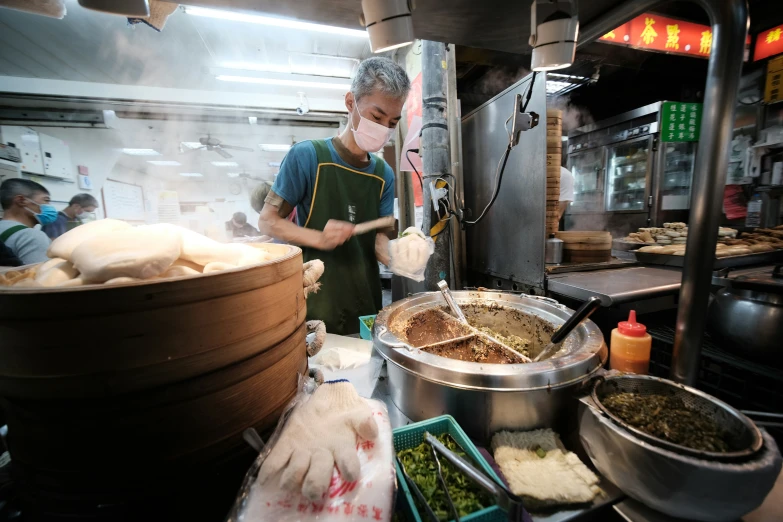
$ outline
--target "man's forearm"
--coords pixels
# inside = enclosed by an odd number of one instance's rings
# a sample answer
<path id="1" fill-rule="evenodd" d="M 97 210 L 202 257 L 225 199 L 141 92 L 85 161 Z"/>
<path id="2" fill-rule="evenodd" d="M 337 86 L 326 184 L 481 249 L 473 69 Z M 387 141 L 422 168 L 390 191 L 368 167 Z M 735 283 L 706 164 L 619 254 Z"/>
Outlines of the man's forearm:
<path id="1" fill-rule="evenodd" d="M 259 219 L 259 229 L 262 234 L 268 235 L 280 241 L 296 245 L 308 247 L 314 247 L 318 246 L 320 238 L 320 232 L 312 229 L 301 227 L 284 218 L 280 218 L 277 214 L 270 215 L 266 215 L 263 211 Z"/>

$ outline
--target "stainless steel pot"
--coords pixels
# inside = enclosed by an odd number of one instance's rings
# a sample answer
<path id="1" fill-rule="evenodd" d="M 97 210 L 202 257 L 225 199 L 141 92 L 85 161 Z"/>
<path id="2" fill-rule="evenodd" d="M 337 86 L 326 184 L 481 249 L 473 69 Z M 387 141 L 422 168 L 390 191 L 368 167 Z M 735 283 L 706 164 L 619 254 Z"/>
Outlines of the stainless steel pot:
<path id="1" fill-rule="evenodd" d="M 747 358 L 768 364 L 783 366 L 783 276 L 780 266 L 776 266 L 771 276 L 739 277 L 732 281 L 731 286 L 718 291 L 713 300 L 709 312 L 709 326 L 710 332 L 719 344 L 725 349 Z"/>
<path id="2" fill-rule="evenodd" d="M 681 520 L 694 520 L 716 522 L 737 520 L 760 505 L 774 485 L 781 469 L 781 456 L 774 439 L 767 432 L 761 431 L 763 443 L 759 451 L 741 462 L 723 462 L 686 456 L 652 444 L 621 427 L 602 411 L 593 396 L 585 395 L 580 399 L 578 432 L 584 449 L 600 474 L 616 485 L 626 494 L 652 508 Z M 692 393 L 704 395 L 699 391 L 670 382 L 669 386 L 678 386 Z M 642 379 L 654 379 L 650 377 L 638 377 Z"/>
<path id="3" fill-rule="evenodd" d="M 563 341 L 563 348 L 552 358 L 541 362 L 524 364 L 490 364 L 456 360 L 438 356 L 412 346 L 394 326 L 424 310 L 445 306 L 444 298 L 439 292 L 420 294 L 394 303 L 380 312 L 376 319 L 373 330 L 374 347 L 388 363 L 389 386 L 394 404 L 414 422 L 445 414 L 453 415 L 469 436 L 479 440 L 488 440 L 492 433 L 504 429 L 527 430 L 545 427 L 557 427 L 557 422 L 568 417 L 563 414 L 570 408 L 575 408 L 574 390 L 600 369 L 607 358 L 608 351 L 599 328 L 590 321 L 583 322 Z M 469 317 L 482 306 L 497 307 L 490 312 L 476 317 L 482 324 L 504 335 L 512 334 L 537 338 L 537 345 L 530 352 L 531 357 L 545 346 L 555 329 L 564 323 L 573 312 L 550 298 L 489 292 L 453 291 L 455 299 Z"/>

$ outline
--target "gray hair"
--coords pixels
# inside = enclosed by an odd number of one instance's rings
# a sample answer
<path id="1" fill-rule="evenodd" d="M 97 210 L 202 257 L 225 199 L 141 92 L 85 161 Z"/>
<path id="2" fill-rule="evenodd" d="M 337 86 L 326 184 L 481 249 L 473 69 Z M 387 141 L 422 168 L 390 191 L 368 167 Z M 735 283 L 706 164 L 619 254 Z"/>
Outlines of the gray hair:
<path id="1" fill-rule="evenodd" d="M 406 98 L 410 90 L 410 81 L 404 69 L 389 58 L 381 57 L 372 57 L 361 62 L 351 85 L 351 91 L 357 101 L 375 91 L 379 91 L 384 94 L 395 98 L 402 99 Z"/>

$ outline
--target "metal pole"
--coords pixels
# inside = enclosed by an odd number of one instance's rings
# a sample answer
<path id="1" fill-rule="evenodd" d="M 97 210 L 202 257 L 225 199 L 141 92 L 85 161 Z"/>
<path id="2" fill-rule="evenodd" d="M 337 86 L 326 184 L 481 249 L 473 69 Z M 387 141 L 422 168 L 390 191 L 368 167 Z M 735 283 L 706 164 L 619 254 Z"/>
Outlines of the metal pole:
<path id="1" fill-rule="evenodd" d="M 446 44 L 424 40 L 422 46 L 422 87 L 423 121 L 421 140 L 421 146 L 423 169 L 423 217 L 424 231 L 428 233 L 438 221 L 432 204 L 430 185 L 438 177 L 450 172 L 451 159 L 449 149 L 449 133 L 447 119 L 447 55 Z M 437 281 L 449 279 L 450 268 L 449 235 L 448 229 L 435 237 L 435 252 L 429 261 L 425 275 L 425 287 L 431 291 L 437 290 Z"/>
<path id="2" fill-rule="evenodd" d="M 736 103 L 749 19 L 746 0 L 696 0 L 706 11 L 711 21 L 712 31 L 712 43 L 709 61 L 699 148 L 695 167 L 688 238 L 680 294 L 671 375 L 673 380 L 694 385 L 698 374 L 699 359 L 705 326 L 718 228 L 720 220 Z M 635 0 L 622 4 L 582 30 L 579 45 L 584 45 L 651 8 L 663 3 L 659 0 Z"/>
<path id="3" fill-rule="evenodd" d="M 463 183 L 460 153 L 461 127 L 461 120 L 460 107 L 457 92 L 455 45 L 449 43 L 448 48 L 447 72 L 448 96 L 448 121 L 450 144 L 451 165 L 450 172 L 454 177 L 449 180 L 453 193 L 452 200 L 458 209 L 464 208 Z M 464 247 L 464 234 L 459 223 L 456 219 L 452 219 L 449 232 L 452 236 L 451 251 L 453 274 L 451 285 L 452 289 L 460 289 L 465 286 L 464 277 L 464 266 L 462 262 Z"/>

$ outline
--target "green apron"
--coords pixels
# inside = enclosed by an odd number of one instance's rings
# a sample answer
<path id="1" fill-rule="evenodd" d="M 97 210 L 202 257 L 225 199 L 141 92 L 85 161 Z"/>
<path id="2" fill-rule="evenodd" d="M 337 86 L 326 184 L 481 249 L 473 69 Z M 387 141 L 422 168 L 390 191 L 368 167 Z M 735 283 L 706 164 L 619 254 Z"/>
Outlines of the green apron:
<path id="1" fill-rule="evenodd" d="M 344 335 L 359 333 L 359 316 L 376 314 L 381 307 L 382 297 L 378 263 L 375 253 L 375 232 L 352 237 L 344 244 L 331 251 L 322 251 L 311 248 L 304 248 L 304 261 L 319 259 L 324 262 L 325 271 L 320 280 L 322 285 L 319 293 L 309 295 L 307 301 L 307 320 L 323 320 L 329 333 Z M 374 174 L 366 173 L 334 163 L 327 143 L 322 140 L 313 140 L 318 163 L 310 211 L 303 227 L 321 231 L 330 219 L 346 221 L 356 224 L 380 218 L 380 202 L 385 183 L 384 174 L 385 162 L 377 157 Z"/>

